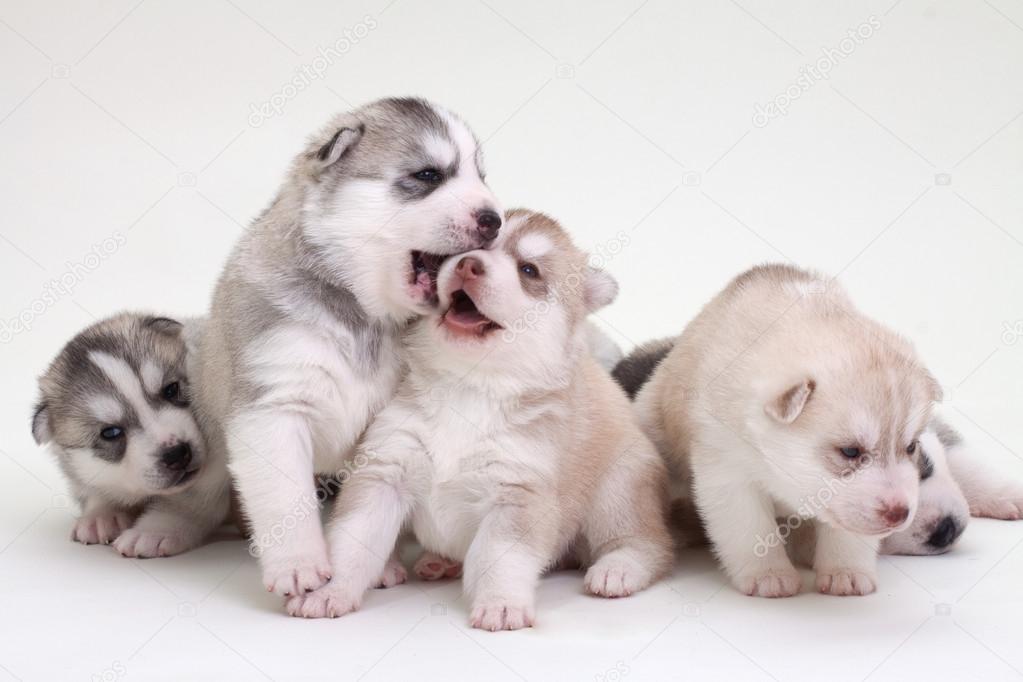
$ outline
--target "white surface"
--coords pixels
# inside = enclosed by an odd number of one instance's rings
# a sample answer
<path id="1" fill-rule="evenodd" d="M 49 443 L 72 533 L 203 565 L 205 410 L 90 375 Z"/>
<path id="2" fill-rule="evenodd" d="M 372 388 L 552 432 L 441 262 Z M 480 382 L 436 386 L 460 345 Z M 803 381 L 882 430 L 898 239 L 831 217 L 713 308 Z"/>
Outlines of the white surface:
<path id="1" fill-rule="evenodd" d="M 671 579 L 631 599 L 607 602 L 581 595 L 581 577 L 563 573 L 542 581 L 536 630 L 495 635 L 468 630 L 457 584 L 409 585 L 371 595 L 361 613 L 334 622 L 289 620 L 262 587 L 241 542 L 219 541 L 180 558 L 136 562 L 67 541 L 71 520 L 56 466 L 31 441 L 28 424 L 35 377 L 64 342 L 85 323 L 124 307 L 199 314 L 229 247 L 247 222 L 270 200 L 291 156 L 333 111 L 386 94 L 425 94 L 464 114 L 485 141 L 491 183 L 506 204 L 540 208 L 560 218 L 585 247 L 610 249 L 620 231 L 629 241 L 608 263 L 622 283 L 622 296 L 602 317 L 624 345 L 677 331 L 737 271 L 761 260 L 786 258 L 840 275 L 863 308 L 913 338 L 947 389 L 950 416 L 981 452 L 1021 477 L 1023 360 L 1023 7 L 1019 1 L 756 2 L 416 2 L 274 3 L 266 1 L 4 2 L 0 6 L 0 263 L 0 320 L 15 319 L 105 238 L 124 237 L 95 268 L 81 270 L 73 292 L 37 305 L 30 330 L 2 338 L 0 417 L 0 679 L 288 679 L 317 677 L 388 679 L 1010 679 L 1022 676 L 1023 523 L 975 522 L 948 557 L 885 559 L 876 596 L 840 599 L 808 594 L 780 602 L 744 598 L 725 585 L 708 554 L 687 551 Z M 753 126 L 754 107 L 785 91 L 801 71 L 873 14 L 880 27 L 768 125 Z M 364 37 L 265 122 L 250 114 L 348 28 Z"/>

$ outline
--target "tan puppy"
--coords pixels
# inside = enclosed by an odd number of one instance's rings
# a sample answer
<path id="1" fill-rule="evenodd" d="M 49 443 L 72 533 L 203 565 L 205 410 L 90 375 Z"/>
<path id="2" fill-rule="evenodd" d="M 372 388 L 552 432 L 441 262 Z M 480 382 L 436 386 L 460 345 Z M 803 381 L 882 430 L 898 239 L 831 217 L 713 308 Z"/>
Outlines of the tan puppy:
<path id="1" fill-rule="evenodd" d="M 812 518 L 818 538 L 813 563 L 819 591 L 837 595 L 868 594 L 876 589 L 876 557 L 880 538 L 909 527 L 918 503 L 918 439 L 929 419 L 932 403 L 941 397 L 940 387 L 917 360 L 910 344 L 856 310 L 838 284 L 792 266 L 759 266 L 739 276 L 700 312 L 637 395 L 636 407 L 647 433 L 672 463 L 681 495 L 691 489 L 714 549 L 735 586 L 746 594 L 769 597 L 791 596 L 800 590 L 801 578 L 786 554 L 784 541 L 792 527 Z"/>
<path id="2" fill-rule="evenodd" d="M 541 573 L 560 562 L 577 561 L 589 566 L 584 582 L 588 592 L 607 597 L 626 596 L 647 586 L 671 567 L 672 547 L 666 524 L 666 471 L 659 455 L 634 422 L 627 398 L 588 351 L 586 314 L 613 301 L 618 286 L 608 274 L 592 268 L 556 222 L 538 213 L 512 211 L 492 250 L 473 251 L 445 262 L 438 277 L 439 308 L 412 327 L 408 340 L 410 371 L 393 402 L 374 420 L 356 456 L 361 466 L 346 484 L 328 529 L 334 578 L 326 587 L 288 600 L 289 613 L 309 617 L 339 616 L 355 609 L 382 570 L 402 526 L 409 523 L 425 549 L 464 563 L 464 586 L 471 599 L 471 624 L 487 630 L 516 629 L 534 624 L 534 592 Z"/>

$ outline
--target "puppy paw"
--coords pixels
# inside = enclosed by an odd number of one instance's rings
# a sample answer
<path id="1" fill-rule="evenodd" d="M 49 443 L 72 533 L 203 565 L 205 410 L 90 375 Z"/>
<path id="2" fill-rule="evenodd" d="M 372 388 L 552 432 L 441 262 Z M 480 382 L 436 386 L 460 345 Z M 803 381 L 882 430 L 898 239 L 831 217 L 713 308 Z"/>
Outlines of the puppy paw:
<path id="1" fill-rule="evenodd" d="M 147 530 L 141 529 L 136 526 L 123 531 L 113 543 L 113 547 L 124 557 L 135 558 L 150 558 L 171 556 L 182 552 L 190 548 L 192 543 L 184 535 L 172 532 Z"/>
<path id="2" fill-rule="evenodd" d="M 475 603 L 470 615 L 471 627 L 490 631 L 509 630 L 515 630 L 534 626 L 535 618 L 533 604 L 497 598 L 479 601 Z"/>
<path id="3" fill-rule="evenodd" d="M 110 512 L 100 514 L 85 516 L 77 519 L 71 533 L 71 540 L 85 544 L 108 544 L 114 541 L 119 535 L 130 527 L 133 521 L 129 514 L 122 512 Z"/>
<path id="4" fill-rule="evenodd" d="M 263 582 L 267 590 L 286 597 L 310 593 L 325 585 L 331 579 L 332 569 L 325 553 L 316 554 L 287 556 L 280 559 L 263 558 Z"/>
<path id="5" fill-rule="evenodd" d="M 425 581 L 432 581 L 444 579 L 451 579 L 460 577 L 462 572 L 462 564 L 432 552 L 424 551 L 415 564 L 413 570 L 418 577 Z"/>
<path id="6" fill-rule="evenodd" d="M 628 556 L 613 552 L 600 558 L 595 564 L 588 569 L 584 579 L 584 584 L 586 591 L 592 594 L 609 598 L 626 597 L 648 586 L 652 578 L 650 571 Z"/>
<path id="7" fill-rule="evenodd" d="M 862 570 L 838 568 L 817 572 L 816 585 L 819 592 L 836 596 L 859 596 L 873 593 L 876 589 L 876 577 L 872 574 Z"/>
<path id="8" fill-rule="evenodd" d="M 802 579 L 800 573 L 793 567 L 766 569 L 758 572 L 741 575 L 737 578 L 735 583 L 737 588 L 746 595 L 769 598 L 777 598 L 795 596 L 800 590 Z"/>
<path id="9" fill-rule="evenodd" d="M 388 561 L 383 570 L 374 587 L 379 588 L 389 588 L 406 582 L 407 578 L 407 570 L 396 558 L 392 557 Z"/>
<path id="10" fill-rule="evenodd" d="M 362 595 L 354 592 L 350 586 L 331 583 L 309 593 L 296 594 L 288 598 L 285 605 L 287 613 L 292 616 L 307 618 L 334 618 L 342 616 L 360 608 Z"/>
<path id="11" fill-rule="evenodd" d="M 1020 520 L 1023 516 L 1023 494 L 1017 498 L 999 498 L 987 500 L 971 505 L 970 512 L 972 517 L 990 518 L 1002 520 Z"/>

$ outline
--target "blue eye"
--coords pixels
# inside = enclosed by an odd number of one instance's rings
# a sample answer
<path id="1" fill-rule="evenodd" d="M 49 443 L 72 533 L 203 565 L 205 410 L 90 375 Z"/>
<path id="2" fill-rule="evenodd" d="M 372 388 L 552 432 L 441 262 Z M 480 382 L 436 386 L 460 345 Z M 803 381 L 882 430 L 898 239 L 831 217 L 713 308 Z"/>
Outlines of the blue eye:
<path id="1" fill-rule="evenodd" d="M 530 278 L 535 278 L 539 277 L 539 270 L 534 264 L 530 263 L 524 263 L 520 265 L 520 272 L 524 275 Z"/>
<path id="2" fill-rule="evenodd" d="M 418 180 L 432 184 L 439 183 L 443 178 L 441 172 L 433 168 L 428 168 L 419 171 L 413 174 L 413 177 Z"/>
<path id="3" fill-rule="evenodd" d="M 854 459 L 860 457 L 862 453 L 861 449 L 857 447 L 844 447 L 839 449 L 843 456 L 847 458 Z"/>
<path id="4" fill-rule="evenodd" d="M 112 441 L 120 438 L 125 434 L 122 428 L 115 426 L 110 426 L 101 430 L 100 435 L 104 440 Z"/>

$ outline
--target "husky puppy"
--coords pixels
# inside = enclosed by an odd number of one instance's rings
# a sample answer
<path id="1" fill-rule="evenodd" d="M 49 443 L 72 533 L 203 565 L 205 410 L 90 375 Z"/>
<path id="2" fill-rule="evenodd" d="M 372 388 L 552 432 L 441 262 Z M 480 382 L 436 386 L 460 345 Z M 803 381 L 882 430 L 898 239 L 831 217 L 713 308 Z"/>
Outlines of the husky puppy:
<path id="1" fill-rule="evenodd" d="M 960 434 L 936 415 L 919 438 L 919 459 L 920 489 L 918 506 L 911 525 L 882 539 L 879 550 L 883 554 L 928 555 L 945 553 L 953 548 L 967 526 L 970 516 L 1017 520 L 1023 515 L 1023 484 L 1005 478 L 983 460 L 972 453 Z M 674 346 L 677 336 L 644 343 L 614 366 L 613 376 L 632 397 L 639 391 Z M 687 528 L 692 528 L 693 509 L 683 507 L 678 511 L 687 518 L 681 519 Z M 698 528 L 690 540 L 698 543 L 705 540 Z M 800 535 L 795 541 L 806 539 L 812 542 L 812 536 Z M 806 552 L 799 550 L 798 556 L 805 556 Z"/>
<path id="2" fill-rule="evenodd" d="M 420 99 L 383 99 L 333 119 L 299 155 L 272 205 L 256 220 L 232 253 L 214 294 L 208 328 L 201 345 L 200 414 L 209 421 L 213 445 L 223 443 L 252 534 L 252 549 L 260 558 L 266 588 L 285 596 L 317 589 L 330 578 L 331 569 L 319 516 L 308 511 L 315 502 L 314 473 L 344 474 L 355 443 L 375 413 L 391 398 L 403 370 L 398 347 L 400 333 L 409 320 L 436 304 L 436 272 L 447 255 L 487 247 L 496 238 L 503 219 L 498 203 L 485 183 L 479 144 L 464 122 L 446 110 Z M 395 580 L 402 579 L 404 568 L 391 564 Z"/>
<path id="3" fill-rule="evenodd" d="M 219 452 L 208 448 L 190 407 L 192 364 L 191 344 L 202 323 L 197 320 L 184 324 L 167 318 L 125 312 L 92 325 L 77 335 L 64 347 L 39 381 L 40 394 L 31 425 L 36 442 L 50 445 L 83 511 L 72 532 L 72 539 L 86 544 L 111 543 L 125 557 L 169 556 L 194 548 L 226 519 L 230 504 L 230 489 L 225 461 Z"/>
<path id="4" fill-rule="evenodd" d="M 642 589 L 669 569 L 673 553 L 666 522 L 666 472 L 659 455 L 631 418 L 627 398 L 589 352 L 586 314 L 613 301 L 618 286 L 608 274 L 592 268 L 556 222 L 542 214 L 519 210 L 508 213 L 508 223 L 491 251 L 477 250 L 449 260 L 439 271 L 439 307 L 412 327 L 408 336 L 409 372 L 393 401 L 376 417 L 359 449 L 363 466 L 347 483 L 328 529 L 335 579 L 318 591 L 290 599 L 288 612 L 307 617 L 339 616 L 356 609 L 385 562 L 403 525 L 408 523 L 425 549 L 464 564 L 464 585 L 471 602 L 471 625 L 488 630 L 519 629 L 534 623 L 534 592 L 541 573 L 563 561 L 589 565 L 584 581 L 588 592 L 607 597 L 623 597 Z"/>
<path id="5" fill-rule="evenodd" d="M 712 545 L 734 585 L 745 594 L 767 597 L 789 596 L 798 593 L 802 579 L 787 556 L 778 517 L 813 519 L 817 540 L 813 564 L 819 591 L 837 595 L 868 594 L 876 589 L 876 554 L 881 538 L 909 527 L 916 510 L 919 490 L 918 441 L 942 390 L 917 360 L 910 344 L 856 310 L 838 284 L 792 266 L 759 266 L 739 276 L 701 311 L 660 363 L 634 402 L 644 428 L 675 468 L 681 491 L 690 489 L 686 475 L 692 473 L 691 491 Z"/>

